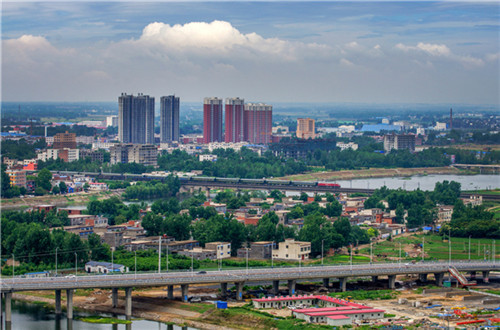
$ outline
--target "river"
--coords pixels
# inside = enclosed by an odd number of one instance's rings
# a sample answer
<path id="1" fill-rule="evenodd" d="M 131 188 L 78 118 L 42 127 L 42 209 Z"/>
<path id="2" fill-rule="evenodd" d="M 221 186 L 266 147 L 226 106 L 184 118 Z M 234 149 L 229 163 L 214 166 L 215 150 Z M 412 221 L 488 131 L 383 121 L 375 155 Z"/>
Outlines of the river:
<path id="1" fill-rule="evenodd" d="M 350 188 L 362 188 L 375 189 L 383 187 L 384 185 L 391 189 L 396 189 L 401 188 L 405 190 L 415 190 L 419 188 L 422 190 L 433 190 L 436 182 L 441 182 L 445 180 L 460 182 L 462 190 L 493 189 L 500 188 L 500 175 L 426 175 L 424 176 L 398 177 L 388 177 L 350 180 L 340 180 L 335 182 L 341 185 L 341 187 Z"/>
<path id="2" fill-rule="evenodd" d="M 175 325 L 165 324 L 160 322 L 145 320 L 133 320 L 131 324 L 127 325 L 121 324 L 118 325 L 89 323 L 78 320 L 68 321 L 63 313 L 63 317 L 56 317 L 54 310 L 46 306 L 18 301 L 12 300 L 12 320 L 11 327 L 5 327 L 6 330 L 14 329 L 31 330 L 120 330 L 130 330 L 134 329 L 147 330 L 191 330 L 195 328 L 182 327 Z M 95 314 L 77 311 L 74 311 L 75 318 L 82 316 L 98 315 L 104 317 L 111 317 L 123 319 L 126 318 L 121 315 L 119 316 L 101 313 Z M 3 318 L 5 317 L 5 313 L 3 313 Z"/>

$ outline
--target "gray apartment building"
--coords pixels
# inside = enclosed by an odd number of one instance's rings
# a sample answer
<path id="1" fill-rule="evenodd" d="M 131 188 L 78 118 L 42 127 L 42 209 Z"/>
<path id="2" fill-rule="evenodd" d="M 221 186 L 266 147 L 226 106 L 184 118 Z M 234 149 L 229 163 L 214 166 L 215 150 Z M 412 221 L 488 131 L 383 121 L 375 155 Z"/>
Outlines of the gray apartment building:
<path id="1" fill-rule="evenodd" d="M 168 143 L 174 141 L 179 141 L 179 115 L 180 99 L 174 95 L 168 96 L 162 96 L 160 99 L 160 142 L 164 143 Z"/>
<path id="2" fill-rule="evenodd" d="M 154 120 L 155 98 L 140 93 L 136 96 L 125 94 L 127 93 L 123 93 L 119 98 L 119 112 L 118 117 L 119 139 L 122 143 L 153 144 L 154 142 Z"/>

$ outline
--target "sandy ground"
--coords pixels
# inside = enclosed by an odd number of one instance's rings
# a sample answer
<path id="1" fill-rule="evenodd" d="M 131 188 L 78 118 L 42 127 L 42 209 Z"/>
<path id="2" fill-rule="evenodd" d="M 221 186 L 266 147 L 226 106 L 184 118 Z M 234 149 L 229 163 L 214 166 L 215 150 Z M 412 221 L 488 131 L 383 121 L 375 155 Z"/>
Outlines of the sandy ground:
<path id="1" fill-rule="evenodd" d="M 303 174 L 292 175 L 280 178 L 286 180 L 297 180 L 301 181 L 316 180 L 324 181 L 357 179 L 366 178 L 389 177 L 403 177 L 415 175 L 444 174 L 457 174 L 461 171 L 453 167 L 432 167 L 430 168 L 397 168 L 391 169 L 377 168 L 373 168 L 361 170 L 352 170 L 332 171 L 314 172 Z"/>

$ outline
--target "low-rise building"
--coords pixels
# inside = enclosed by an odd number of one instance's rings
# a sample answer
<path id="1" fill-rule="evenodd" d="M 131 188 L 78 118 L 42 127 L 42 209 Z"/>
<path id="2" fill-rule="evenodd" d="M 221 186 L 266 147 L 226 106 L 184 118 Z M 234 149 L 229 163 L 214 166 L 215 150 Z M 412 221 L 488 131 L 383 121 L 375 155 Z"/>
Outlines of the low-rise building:
<path id="1" fill-rule="evenodd" d="M 217 259 L 222 259 L 229 258 L 231 255 L 231 243 L 227 242 L 211 242 L 205 244 L 205 249 L 209 250 L 216 251 L 217 257 Z"/>
<path id="2" fill-rule="evenodd" d="M 6 170 L 5 172 L 9 177 L 11 186 L 22 187 L 26 188 L 26 172 L 23 170 Z"/>
<path id="3" fill-rule="evenodd" d="M 213 260 L 217 259 L 217 251 L 209 249 L 204 249 L 200 247 L 196 247 L 191 250 L 186 250 L 178 251 L 176 254 L 181 255 L 198 260 L 207 260 L 205 259 Z"/>
<path id="4" fill-rule="evenodd" d="M 90 261 L 85 264 L 85 271 L 88 273 L 101 273 L 105 274 L 112 273 L 122 273 L 129 272 L 129 268 L 123 265 L 114 263 L 104 262 Z"/>
<path id="5" fill-rule="evenodd" d="M 296 241 L 293 239 L 287 239 L 283 242 L 280 242 L 278 249 L 274 249 L 272 253 L 274 259 L 293 260 L 305 260 L 309 259 L 309 255 L 311 252 L 311 242 L 306 242 Z"/>
<path id="6" fill-rule="evenodd" d="M 248 248 L 248 259 L 272 259 L 272 253 L 274 246 L 274 242 L 268 241 L 261 241 L 259 242 L 254 242 L 250 243 L 250 248 Z M 241 248 L 237 250 L 237 256 L 240 258 L 247 258 L 247 248 Z"/>

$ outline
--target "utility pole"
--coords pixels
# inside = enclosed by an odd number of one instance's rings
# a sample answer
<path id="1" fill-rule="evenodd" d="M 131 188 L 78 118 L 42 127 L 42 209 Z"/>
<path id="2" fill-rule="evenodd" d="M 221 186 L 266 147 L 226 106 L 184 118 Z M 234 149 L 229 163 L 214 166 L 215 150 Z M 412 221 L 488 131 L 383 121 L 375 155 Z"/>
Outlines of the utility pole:
<path id="1" fill-rule="evenodd" d="M 58 247 L 56 247 L 55 259 L 56 263 L 56 269 L 55 274 L 57 278 L 58 272 L 58 254 L 57 256 L 58 252 Z"/>
<path id="2" fill-rule="evenodd" d="M 324 248 L 324 238 L 322 241 L 321 256 L 321 263 L 322 267 L 324 263 L 324 258 L 323 254 Z"/>
<path id="3" fill-rule="evenodd" d="M 422 261 L 424 261 L 424 257 L 425 253 L 424 248 L 425 250 L 425 238 L 423 235 L 422 240 Z"/>
<path id="4" fill-rule="evenodd" d="M 135 270 L 134 268 L 135 274 L 135 279 L 137 275 L 137 255 L 136 251 L 137 253 L 136 249 L 134 252 L 135 256 Z"/>
<path id="5" fill-rule="evenodd" d="M 161 273 L 161 234 L 159 237 L 159 245 L 158 252 L 159 250 L 158 259 L 158 273 Z"/>
<path id="6" fill-rule="evenodd" d="M 451 233 L 449 229 L 449 266 L 451 266 Z"/>
<path id="7" fill-rule="evenodd" d="M 166 271 L 168 274 L 169 268 L 169 258 L 168 243 L 166 245 Z"/>
<path id="8" fill-rule="evenodd" d="M 372 243 L 370 240 L 370 264 L 372 264 L 372 259 L 373 255 L 372 250 Z"/>
<path id="9" fill-rule="evenodd" d="M 471 259 L 471 254 L 470 256 L 471 250 L 471 236 L 469 236 L 469 243 L 468 256 L 469 262 Z"/>

